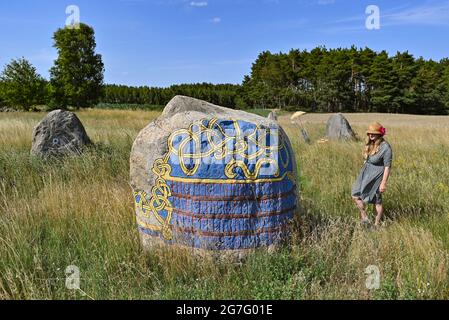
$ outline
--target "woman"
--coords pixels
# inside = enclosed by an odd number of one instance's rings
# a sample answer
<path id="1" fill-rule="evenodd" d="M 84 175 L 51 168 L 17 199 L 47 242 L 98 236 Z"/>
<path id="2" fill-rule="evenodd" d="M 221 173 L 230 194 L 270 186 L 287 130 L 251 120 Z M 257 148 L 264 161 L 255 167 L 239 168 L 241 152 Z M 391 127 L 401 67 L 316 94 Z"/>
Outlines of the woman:
<path id="1" fill-rule="evenodd" d="M 382 195 L 386 190 L 388 179 L 390 175 L 392 160 L 392 150 L 390 144 L 383 139 L 386 133 L 386 129 L 380 124 L 376 122 L 368 126 L 366 142 L 363 154 L 365 161 L 360 173 L 355 183 L 352 188 L 352 195 L 353 199 L 360 211 L 362 223 L 369 225 L 370 221 L 366 211 L 365 204 L 374 204 L 377 214 L 375 220 L 375 226 L 379 226 L 384 212 L 382 201 Z"/>

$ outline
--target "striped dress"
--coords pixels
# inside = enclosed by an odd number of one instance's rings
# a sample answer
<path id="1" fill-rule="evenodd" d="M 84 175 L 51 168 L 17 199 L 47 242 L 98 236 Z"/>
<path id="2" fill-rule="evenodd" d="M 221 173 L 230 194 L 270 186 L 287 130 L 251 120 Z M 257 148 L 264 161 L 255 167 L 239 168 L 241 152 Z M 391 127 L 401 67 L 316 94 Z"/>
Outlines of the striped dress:
<path id="1" fill-rule="evenodd" d="M 384 141 L 380 145 L 379 151 L 375 154 L 369 156 L 362 167 L 359 175 L 356 181 L 352 187 L 352 196 L 357 197 L 365 203 L 374 204 L 382 204 L 382 197 L 379 188 L 383 178 L 385 167 L 391 167 L 392 163 L 392 149 L 388 142 Z"/>

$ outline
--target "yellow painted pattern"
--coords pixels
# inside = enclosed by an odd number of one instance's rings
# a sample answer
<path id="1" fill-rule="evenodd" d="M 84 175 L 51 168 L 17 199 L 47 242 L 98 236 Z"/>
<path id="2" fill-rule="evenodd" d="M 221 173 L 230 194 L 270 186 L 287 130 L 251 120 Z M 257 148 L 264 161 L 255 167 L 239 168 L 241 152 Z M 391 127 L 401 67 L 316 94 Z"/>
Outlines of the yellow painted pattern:
<path id="1" fill-rule="evenodd" d="M 150 200 L 147 200 L 148 196 L 144 191 L 134 193 L 135 198 L 140 195 L 140 202 L 136 203 L 137 208 L 139 208 L 143 217 L 148 219 L 155 218 L 158 224 L 150 224 L 137 215 L 137 222 L 139 226 L 158 232 L 161 232 L 163 237 L 168 240 L 172 239 L 172 232 L 170 225 L 173 209 L 172 205 L 168 199 L 171 195 L 171 191 L 163 177 L 166 175 L 170 175 L 171 169 L 170 165 L 168 163 L 168 156 L 163 159 L 159 159 L 155 161 L 152 171 L 157 177 L 155 184 L 152 188 Z M 160 214 L 160 212 L 166 210 L 167 216 L 165 220 Z"/>
<path id="2" fill-rule="evenodd" d="M 278 153 L 283 167 L 287 168 L 289 164 L 289 152 L 284 143 L 283 138 L 279 139 L 279 145 L 269 146 L 259 143 L 259 141 L 266 141 L 267 134 L 266 130 L 262 130 L 257 124 L 252 133 L 243 135 L 237 120 L 232 120 L 235 131 L 235 135 L 228 135 L 224 129 L 219 125 L 217 119 L 211 119 L 206 127 L 204 124 L 204 120 L 198 123 L 194 123 L 187 129 L 176 130 L 168 139 L 169 154 L 177 155 L 181 169 L 186 176 L 192 176 L 198 171 L 202 159 L 213 156 L 216 160 L 222 160 L 226 157 L 231 156 L 233 160 L 237 155 L 243 159 L 252 160 L 258 159 L 255 165 L 255 171 L 251 173 L 244 161 L 230 160 L 232 161 L 226 165 L 225 174 L 229 179 L 233 179 L 236 175 L 233 170 L 238 167 L 242 169 L 246 179 L 255 180 L 259 176 L 260 169 L 263 165 L 268 163 L 275 166 L 277 174 L 274 175 L 276 178 L 279 174 L 279 168 L 277 163 L 267 155 Z M 210 149 L 205 152 L 201 152 L 201 135 L 205 136 Z M 194 146 L 195 153 L 187 153 L 184 151 L 186 146 L 191 144 L 195 145 Z M 187 160 L 192 160 L 194 164 L 191 169 L 186 167 Z M 173 145 L 179 136 L 182 139 L 177 148 Z M 282 155 L 279 151 L 285 149 L 286 156 L 284 160 Z M 250 149 L 248 145 L 255 146 L 254 150 Z M 196 126 L 197 130 L 193 130 Z"/>
<path id="3" fill-rule="evenodd" d="M 237 120 L 232 120 L 235 130 L 235 136 L 229 136 L 219 124 L 217 119 L 211 119 L 207 126 L 203 125 L 204 120 L 198 123 L 192 124 L 189 128 L 175 131 L 168 139 L 168 151 L 165 157 L 155 161 L 152 170 L 157 177 L 150 195 L 144 192 L 135 192 L 135 198 L 140 195 L 140 201 L 135 204 L 140 213 L 136 216 L 138 225 L 155 232 L 161 232 L 164 239 L 171 240 L 173 236 L 171 228 L 171 223 L 173 208 L 168 198 L 172 195 L 167 181 L 187 182 L 194 183 L 222 183 L 226 184 L 241 183 L 277 182 L 287 178 L 294 180 L 293 172 L 289 171 L 280 176 L 279 165 L 275 160 L 265 156 L 274 153 L 278 153 L 283 167 L 287 168 L 289 164 L 289 149 L 285 146 L 283 138 L 279 139 L 280 146 L 270 146 L 260 145 L 256 138 L 258 133 L 260 141 L 265 141 L 266 136 L 260 134 L 264 132 L 258 125 L 251 134 L 243 136 Z M 231 161 L 225 167 L 225 174 L 228 179 L 195 179 L 170 176 L 172 169 L 169 163 L 170 155 L 176 155 L 179 159 L 180 167 L 186 176 L 192 176 L 198 171 L 202 159 L 213 156 L 218 160 L 222 160 L 228 156 L 233 156 Z M 193 143 L 196 150 L 201 150 L 201 134 L 206 135 L 207 141 L 211 148 L 207 152 L 185 153 L 184 151 L 187 144 Z M 275 168 L 274 177 L 258 179 L 259 173 L 262 166 L 268 163 Z M 235 155 L 245 159 L 252 160 L 260 158 L 256 163 L 254 172 L 251 172 L 244 161 L 234 159 Z M 246 180 L 236 180 L 235 168 L 241 168 Z M 194 160 L 194 166 L 190 170 L 185 164 L 188 160 Z M 249 150 L 248 143 L 257 146 L 256 150 Z M 282 158 L 280 150 L 285 149 L 286 159 Z M 167 214 L 165 219 L 160 215 L 164 210 Z M 174 145 L 175 141 L 179 142 L 178 149 Z M 195 125 L 199 130 L 194 130 Z M 232 145 L 232 150 L 228 147 Z M 180 142 L 179 137 L 183 138 Z"/>

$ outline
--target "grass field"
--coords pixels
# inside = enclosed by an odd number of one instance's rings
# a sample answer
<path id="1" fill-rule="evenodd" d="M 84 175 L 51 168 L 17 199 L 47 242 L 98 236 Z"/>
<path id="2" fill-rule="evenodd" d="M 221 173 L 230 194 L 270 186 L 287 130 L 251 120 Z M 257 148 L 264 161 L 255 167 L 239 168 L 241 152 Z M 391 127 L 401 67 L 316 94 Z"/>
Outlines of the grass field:
<path id="1" fill-rule="evenodd" d="M 437 117 L 373 114 L 346 114 L 347 118 L 361 137 L 368 123 L 377 120 L 384 124 L 389 132 L 387 138 L 394 150 L 393 170 L 384 200 L 387 217 L 384 227 L 377 231 L 364 230 L 359 226 L 357 210 L 351 201 L 350 190 L 362 164 L 362 143 L 331 143 L 307 145 L 301 140 L 298 126 L 290 123 L 286 115 L 279 120 L 290 137 L 295 151 L 301 177 L 301 215 L 295 224 L 295 238 L 292 248 L 284 248 L 274 254 L 254 253 L 243 265 L 221 265 L 192 258 L 187 252 L 169 249 L 145 254 L 141 250 L 134 218 L 133 200 L 128 180 L 130 150 L 137 133 L 159 113 L 140 111 L 87 110 L 77 113 L 96 145 L 82 156 L 55 163 L 47 163 L 29 156 L 32 128 L 45 115 L 41 113 L 22 113 L 0 114 L 0 299 L 415 299 L 449 299 L 449 117 Z M 302 119 L 313 141 L 323 138 L 328 115 L 311 114 Z M 75 264 L 80 270 L 82 292 L 67 290 L 65 268 Z M 365 270 L 370 264 L 380 268 L 380 289 L 367 290 Z"/>

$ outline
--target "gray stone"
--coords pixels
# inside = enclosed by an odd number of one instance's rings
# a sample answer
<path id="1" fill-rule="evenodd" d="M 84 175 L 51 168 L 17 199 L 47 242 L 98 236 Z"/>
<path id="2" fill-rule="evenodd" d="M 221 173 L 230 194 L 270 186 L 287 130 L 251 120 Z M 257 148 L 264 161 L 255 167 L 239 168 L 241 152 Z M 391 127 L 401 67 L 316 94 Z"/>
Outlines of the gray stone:
<path id="1" fill-rule="evenodd" d="M 91 144 L 91 142 L 81 122 L 75 114 L 71 112 L 62 110 L 56 110 L 51 112 L 34 128 L 33 133 L 31 154 L 43 157 L 71 155 L 76 155 L 80 154 L 85 146 Z"/>
<path id="2" fill-rule="evenodd" d="M 331 116 L 328 120 L 326 130 L 328 139 L 356 140 L 356 136 L 349 123 L 347 119 L 340 113 Z"/>
<path id="3" fill-rule="evenodd" d="M 13 112 L 17 112 L 17 110 L 11 108 L 5 107 L 0 107 L 0 112 L 9 113 Z"/>
<path id="4" fill-rule="evenodd" d="M 275 111 L 271 111 L 268 116 L 268 119 L 272 120 L 277 121 L 278 119 L 277 113 Z"/>
<path id="5" fill-rule="evenodd" d="M 150 249 L 157 245 L 179 245 L 190 248 L 197 253 L 212 252 L 221 257 L 228 254 L 241 256 L 253 248 L 275 248 L 279 242 L 288 239 L 288 227 L 297 211 L 297 176 L 295 159 L 288 137 L 275 121 L 253 114 L 226 108 L 203 101 L 183 96 L 176 96 L 166 106 L 161 116 L 150 123 L 138 135 L 133 145 L 130 158 L 130 183 L 134 192 L 136 215 L 142 243 L 144 249 Z M 273 132 L 279 131 L 280 136 L 285 145 L 279 148 L 279 154 L 284 162 L 275 163 L 280 167 L 275 180 L 268 172 L 264 179 L 255 166 L 251 167 L 241 163 L 238 168 L 232 166 L 239 157 L 252 151 L 245 143 L 235 138 L 239 129 L 226 134 L 230 137 L 230 144 L 234 146 L 235 154 L 227 158 L 219 156 L 228 151 L 229 143 L 218 148 L 219 140 L 207 140 L 205 132 L 223 136 L 221 129 L 238 128 L 271 128 Z M 197 143 L 202 147 L 193 147 L 187 151 L 179 147 L 186 141 L 185 147 Z M 221 159 L 218 164 L 205 163 L 204 159 Z M 201 153 L 197 168 L 194 158 Z M 216 150 L 206 156 L 207 150 Z M 275 210 L 284 210 L 283 215 Z M 231 171 L 224 170 L 231 165 Z M 185 163 L 185 169 L 180 163 Z M 242 146 L 245 150 L 239 151 Z"/>

